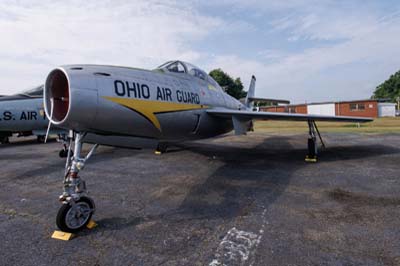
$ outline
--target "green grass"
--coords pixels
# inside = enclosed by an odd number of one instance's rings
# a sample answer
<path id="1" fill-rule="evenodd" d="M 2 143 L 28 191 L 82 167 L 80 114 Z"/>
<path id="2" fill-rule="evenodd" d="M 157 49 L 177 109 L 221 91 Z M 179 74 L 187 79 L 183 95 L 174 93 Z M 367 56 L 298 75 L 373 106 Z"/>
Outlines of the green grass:
<path id="1" fill-rule="evenodd" d="M 317 122 L 318 127 L 321 132 L 355 133 L 400 133 L 400 116 L 395 118 L 377 118 L 372 122 L 358 124 L 356 123 L 328 122 Z M 306 122 L 278 121 L 257 121 L 255 124 L 255 130 L 258 132 L 283 132 L 287 133 L 292 132 L 294 133 L 307 132 L 308 127 Z"/>

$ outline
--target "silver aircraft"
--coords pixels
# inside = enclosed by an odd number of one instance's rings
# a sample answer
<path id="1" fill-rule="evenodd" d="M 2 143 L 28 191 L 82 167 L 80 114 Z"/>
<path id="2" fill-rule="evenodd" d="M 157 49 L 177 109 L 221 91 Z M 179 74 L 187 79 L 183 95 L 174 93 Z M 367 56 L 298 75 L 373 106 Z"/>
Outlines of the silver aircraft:
<path id="1" fill-rule="evenodd" d="M 43 85 L 41 85 L 29 90 L 13 95 L 0 97 L 0 143 L 3 144 L 9 143 L 9 137 L 16 133 L 18 137 L 21 137 L 35 135 L 39 143 L 43 143 L 45 140 L 46 132 L 49 122 L 45 114 L 43 102 Z M 54 128 L 48 133 L 57 134 L 60 138 L 67 133 L 64 129 Z M 58 154 L 62 157 L 67 156 L 66 145 L 64 147 Z"/>
<path id="2" fill-rule="evenodd" d="M 114 66 L 94 65 L 69 65 L 58 67 L 50 72 L 45 83 L 44 98 L 45 112 L 52 124 L 69 130 L 69 147 L 73 148 L 74 157 L 67 156 L 64 179 L 64 190 L 59 199 L 63 203 L 57 214 L 56 224 L 62 231 L 77 232 L 86 226 L 95 210 L 94 201 L 86 195 L 86 184 L 78 175 L 99 144 L 134 147 L 136 148 L 154 146 L 161 152 L 166 150 L 167 145 L 186 140 L 192 140 L 217 136 L 234 130 L 235 134 L 241 135 L 252 129 L 253 119 L 305 121 L 309 126 L 308 149 L 308 159 L 315 160 L 317 153 L 317 137 L 320 136 L 315 121 L 332 121 L 365 122 L 373 120 L 364 118 L 280 113 L 260 112 L 252 111 L 255 92 L 256 79 L 252 77 L 249 90 L 244 104 L 225 93 L 216 81 L 199 68 L 181 61 L 170 61 L 153 70 Z M 85 157 L 81 154 L 82 142 L 90 142 L 95 144 Z"/>
<path id="3" fill-rule="evenodd" d="M 43 101 L 43 85 L 30 90 L 13 95 L 0 97 L 0 141 L 2 144 L 9 143 L 9 138 L 13 133 L 17 133 L 20 136 L 36 135 L 39 142 L 43 142 L 46 133 L 46 129 L 48 122 L 44 112 Z"/>

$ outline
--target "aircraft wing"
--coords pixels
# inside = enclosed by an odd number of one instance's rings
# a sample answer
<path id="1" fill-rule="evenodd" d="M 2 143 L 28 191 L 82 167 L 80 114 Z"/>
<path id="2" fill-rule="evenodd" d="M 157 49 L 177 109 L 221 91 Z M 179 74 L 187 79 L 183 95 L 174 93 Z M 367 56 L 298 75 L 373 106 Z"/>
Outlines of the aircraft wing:
<path id="1" fill-rule="evenodd" d="M 373 121 L 373 118 L 352 117 L 348 116 L 328 116 L 324 115 L 304 114 L 283 113 L 277 112 L 267 112 L 245 111 L 238 110 L 220 109 L 211 109 L 206 111 L 208 114 L 223 117 L 229 117 L 236 118 L 240 120 L 248 120 L 252 119 L 261 120 L 279 120 L 302 121 L 306 121 L 310 120 L 319 121 L 344 122 L 368 122 Z"/>
<path id="2" fill-rule="evenodd" d="M 235 134 L 238 135 L 246 134 L 247 131 L 252 127 L 250 121 L 254 119 L 259 120 L 279 120 L 302 121 L 320 121 L 343 122 L 368 122 L 374 120 L 371 118 L 366 118 L 343 116 L 328 116 L 324 115 L 302 114 L 283 113 L 275 112 L 265 112 L 247 111 L 224 109 L 211 109 L 207 110 L 208 114 L 227 118 L 231 118 L 233 123 Z"/>

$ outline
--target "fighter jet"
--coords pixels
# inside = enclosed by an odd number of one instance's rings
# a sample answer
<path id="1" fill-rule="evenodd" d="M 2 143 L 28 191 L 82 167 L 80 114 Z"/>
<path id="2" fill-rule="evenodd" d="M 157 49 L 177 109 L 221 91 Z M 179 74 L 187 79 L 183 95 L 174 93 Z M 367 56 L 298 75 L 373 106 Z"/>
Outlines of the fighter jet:
<path id="1" fill-rule="evenodd" d="M 30 90 L 13 95 L 0 97 L 0 141 L 2 144 L 9 143 L 9 138 L 13 133 L 17 133 L 20 136 L 36 135 L 39 142 L 43 142 L 46 133 L 46 129 L 48 122 L 45 115 L 43 105 L 43 85 Z"/>
<path id="2" fill-rule="evenodd" d="M 137 148 L 154 145 L 158 152 L 166 151 L 167 145 L 182 141 L 213 137 L 233 131 L 239 136 L 252 129 L 252 121 L 257 119 L 266 120 L 279 120 L 306 121 L 309 127 L 308 148 L 308 160 L 315 160 L 317 153 L 317 140 L 319 133 L 315 121 L 367 122 L 373 120 L 366 118 L 261 112 L 252 111 L 255 94 L 255 76 L 251 80 L 249 90 L 244 104 L 225 93 L 215 80 L 198 67 L 182 61 L 170 61 L 153 70 L 114 66 L 94 65 L 69 65 L 58 67 L 50 72 L 45 82 L 44 99 L 46 114 L 52 124 L 69 130 L 69 147 L 74 140 L 74 157 L 67 156 L 64 180 L 64 190 L 59 199 L 62 205 L 57 214 L 56 223 L 61 230 L 67 232 L 78 232 L 88 224 L 95 210 L 94 201 L 86 195 L 86 185 L 79 173 L 100 144 L 135 147 Z M 81 155 L 83 141 L 95 143 L 86 156 Z"/>
<path id="3" fill-rule="evenodd" d="M 9 137 L 16 133 L 18 137 L 36 135 L 38 142 L 42 143 L 45 141 L 46 129 L 49 122 L 45 114 L 43 102 L 43 85 L 41 85 L 29 90 L 13 95 L 0 97 L 0 143 L 4 144 L 9 143 Z M 67 131 L 58 128 L 54 128 L 49 132 L 52 134 L 57 134 L 61 137 Z M 60 151 L 59 155 L 62 157 L 66 157 L 66 150 L 65 148 Z"/>

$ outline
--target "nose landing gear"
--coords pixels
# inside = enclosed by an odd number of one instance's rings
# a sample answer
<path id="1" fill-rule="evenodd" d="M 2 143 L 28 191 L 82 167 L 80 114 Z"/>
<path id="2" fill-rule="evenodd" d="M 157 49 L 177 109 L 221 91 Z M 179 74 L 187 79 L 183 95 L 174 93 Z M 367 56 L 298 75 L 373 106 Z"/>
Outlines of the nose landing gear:
<path id="1" fill-rule="evenodd" d="M 75 135 L 74 148 L 74 157 L 69 153 L 73 152 L 68 148 L 65 170 L 64 181 L 63 180 L 64 188 L 63 194 L 58 199 L 63 203 L 57 214 L 56 223 L 60 230 L 71 233 L 75 233 L 86 227 L 90 220 L 95 210 L 95 205 L 93 200 L 85 195 L 87 194 L 85 181 L 78 176 L 79 171 L 83 169 L 86 162 L 92 155 L 98 146 L 96 143 L 84 158 L 81 158 L 82 140 L 86 134 L 70 132 L 70 148 L 72 141 L 73 135 Z"/>

